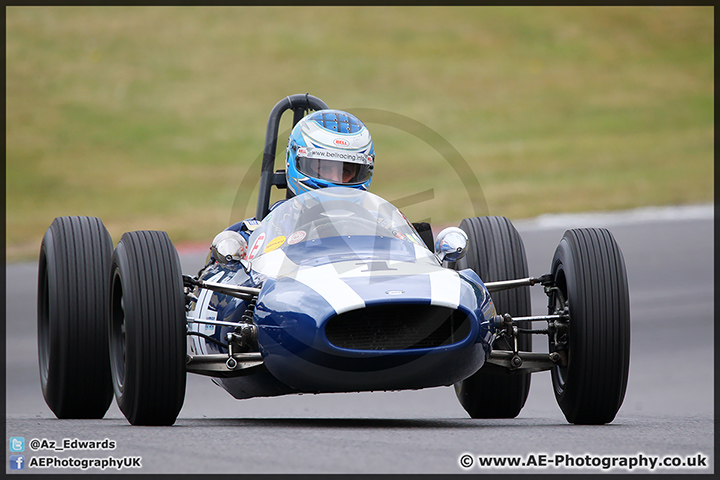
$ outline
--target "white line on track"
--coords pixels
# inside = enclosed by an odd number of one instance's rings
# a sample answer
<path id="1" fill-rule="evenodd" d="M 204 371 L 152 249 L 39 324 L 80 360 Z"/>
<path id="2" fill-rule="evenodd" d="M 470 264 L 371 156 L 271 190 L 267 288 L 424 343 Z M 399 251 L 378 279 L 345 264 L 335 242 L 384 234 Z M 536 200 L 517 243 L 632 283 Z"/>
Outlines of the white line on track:
<path id="1" fill-rule="evenodd" d="M 625 211 L 567 214 L 551 214 L 541 215 L 535 218 L 516 220 L 512 223 L 520 230 L 543 230 L 559 228 L 602 227 L 625 225 L 663 221 L 709 220 L 714 219 L 714 204 L 699 204 L 695 205 L 660 207 L 644 207 Z"/>

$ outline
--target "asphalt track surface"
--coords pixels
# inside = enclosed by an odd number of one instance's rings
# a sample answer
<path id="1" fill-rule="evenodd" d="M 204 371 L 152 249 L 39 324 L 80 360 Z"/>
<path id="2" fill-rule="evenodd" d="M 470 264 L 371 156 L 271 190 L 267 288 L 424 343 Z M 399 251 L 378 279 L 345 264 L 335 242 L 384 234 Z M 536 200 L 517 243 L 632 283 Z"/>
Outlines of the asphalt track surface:
<path id="1" fill-rule="evenodd" d="M 604 455 L 633 458 L 706 456 L 706 468 L 655 468 L 657 473 L 714 473 L 714 299 L 712 206 L 694 210 L 651 210 L 622 215 L 551 217 L 516 223 L 527 249 L 531 276 L 546 273 L 556 245 L 567 227 L 605 226 L 611 229 L 624 253 L 630 285 L 632 325 L 631 365 L 626 399 L 613 423 L 603 426 L 574 426 L 566 422 L 554 399 L 549 372 L 534 373 L 528 402 L 518 417 L 510 420 L 476 420 L 468 418 L 450 386 L 416 391 L 286 396 L 237 401 L 205 377 L 189 375 L 185 404 L 173 427 L 131 427 L 114 403 L 103 420 L 57 420 L 44 403 L 38 377 L 35 310 L 37 265 L 33 263 L 7 265 L 7 350 L 6 457 L 10 437 L 25 437 L 26 472 L 16 472 L 6 464 L 6 473 L 82 473 L 79 469 L 28 469 L 32 457 L 50 456 L 80 459 L 140 456 L 142 468 L 121 470 L 125 473 L 603 473 L 603 466 L 579 468 L 585 462 L 600 464 Z M 480 468 L 477 456 L 517 455 L 527 462 L 567 454 L 575 460 L 576 467 L 560 466 L 513 468 Z M 116 449 L 101 451 L 30 451 L 30 439 L 46 439 L 60 442 L 64 439 L 115 440 Z M 206 252 L 181 252 L 184 273 L 196 273 Z M 540 287 L 533 288 L 533 313 L 544 314 L 545 297 Z M 640 467 L 610 469 L 614 473 L 649 473 L 651 469 Z M 475 457 L 470 469 L 459 466 L 463 453 Z M 118 470 L 90 468 L 85 473 L 114 473 Z M 535 339 L 536 351 L 545 348 L 543 338 Z"/>

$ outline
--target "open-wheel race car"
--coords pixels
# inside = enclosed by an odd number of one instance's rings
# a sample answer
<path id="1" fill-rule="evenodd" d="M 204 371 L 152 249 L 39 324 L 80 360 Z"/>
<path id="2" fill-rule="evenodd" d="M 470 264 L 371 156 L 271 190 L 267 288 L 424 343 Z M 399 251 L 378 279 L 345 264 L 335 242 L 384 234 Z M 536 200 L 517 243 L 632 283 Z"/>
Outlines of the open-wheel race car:
<path id="1" fill-rule="evenodd" d="M 311 95 L 294 95 L 279 102 L 269 116 L 256 216 L 259 221 L 247 240 L 235 231 L 223 231 L 213 240 L 206 266 L 195 276 L 182 275 L 178 253 L 165 231 L 125 232 L 116 247 L 99 218 L 72 216 L 56 218 L 43 237 L 39 261 L 38 334 L 40 376 L 45 401 L 58 418 L 103 418 L 114 396 L 125 417 L 133 425 L 172 425 L 183 406 L 188 372 L 207 376 L 238 399 L 301 393 L 401 390 L 453 385 L 463 407 L 472 418 L 515 418 L 528 397 L 531 372 L 550 370 L 556 399 L 568 422 L 579 424 L 611 423 L 623 401 L 628 377 L 630 330 L 628 286 L 623 256 L 612 234 L 605 229 L 587 228 L 566 230 L 553 256 L 549 274 L 529 277 L 524 245 L 509 219 L 496 216 L 465 218 L 458 227 L 447 227 L 434 238 L 427 224 L 412 224 L 394 205 L 367 191 L 342 187 L 321 189 L 292 196 L 271 210 L 269 204 L 271 187 L 285 188 L 285 177 L 274 166 L 279 123 L 284 111 L 293 110 L 295 125 L 307 111 L 326 109 L 328 105 Z M 549 298 L 547 315 L 531 316 L 529 287 L 541 286 Z M 548 353 L 532 352 L 531 335 L 547 337 Z"/>

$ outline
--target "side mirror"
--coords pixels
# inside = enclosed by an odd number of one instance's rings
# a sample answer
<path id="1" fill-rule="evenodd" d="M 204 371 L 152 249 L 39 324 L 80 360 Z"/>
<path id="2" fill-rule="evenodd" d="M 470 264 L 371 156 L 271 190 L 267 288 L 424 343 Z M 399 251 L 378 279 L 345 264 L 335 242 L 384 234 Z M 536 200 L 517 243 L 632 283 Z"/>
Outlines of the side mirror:
<path id="1" fill-rule="evenodd" d="M 467 253 L 468 238 L 465 232 L 461 229 L 457 227 L 449 227 L 442 230 L 437 236 L 434 247 L 436 257 L 441 262 L 454 262 L 462 258 Z"/>
<path id="2" fill-rule="evenodd" d="M 211 248 L 212 254 L 216 261 L 224 264 L 234 261 L 240 261 L 246 257 L 247 245 L 245 238 L 235 231 L 226 230 L 218 234 L 213 240 Z"/>

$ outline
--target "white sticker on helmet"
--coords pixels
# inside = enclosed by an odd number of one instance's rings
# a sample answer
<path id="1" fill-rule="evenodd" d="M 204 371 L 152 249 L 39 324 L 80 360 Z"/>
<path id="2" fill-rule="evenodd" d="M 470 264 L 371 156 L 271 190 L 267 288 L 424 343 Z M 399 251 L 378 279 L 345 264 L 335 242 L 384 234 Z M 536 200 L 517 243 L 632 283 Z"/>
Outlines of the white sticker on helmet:
<path id="1" fill-rule="evenodd" d="M 353 163 L 364 164 L 368 164 L 372 163 L 372 157 L 366 153 L 358 152 L 347 152 L 303 147 L 298 150 L 298 156 L 321 160 L 332 160 Z"/>

